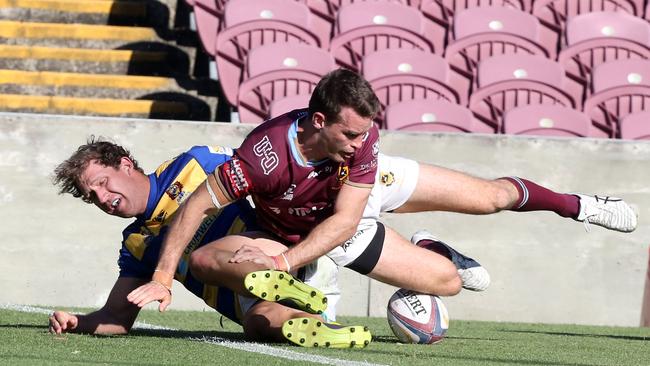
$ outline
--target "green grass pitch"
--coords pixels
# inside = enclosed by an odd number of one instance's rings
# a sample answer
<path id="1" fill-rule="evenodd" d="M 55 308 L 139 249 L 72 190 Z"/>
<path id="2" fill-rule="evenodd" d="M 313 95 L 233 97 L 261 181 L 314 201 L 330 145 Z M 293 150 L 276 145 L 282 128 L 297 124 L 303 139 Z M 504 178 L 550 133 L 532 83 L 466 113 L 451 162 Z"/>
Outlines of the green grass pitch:
<path id="1" fill-rule="evenodd" d="M 340 322 L 368 325 L 373 333 L 373 341 L 366 349 L 310 349 L 291 346 L 287 344 L 253 344 L 244 342 L 239 326 L 224 318 L 222 327 L 219 314 L 211 312 L 170 311 L 162 314 L 151 310 L 143 311 L 137 321 L 170 329 L 137 329 L 128 336 L 95 336 L 70 334 L 59 336 L 47 333 L 47 314 L 0 309 L 0 364 L 14 365 L 37 364 L 77 365 L 82 364 L 159 365 L 308 365 L 321 364 L 360 365 L 365 362 L 370 365 L 570 365 L 650 365 L 650 328 L 636 328 L 484 322 L 452 320 L 445 341 L 435 345 L 407 345 L 397 343 L 384 318 L 361 318 L 341 317 Z"/>

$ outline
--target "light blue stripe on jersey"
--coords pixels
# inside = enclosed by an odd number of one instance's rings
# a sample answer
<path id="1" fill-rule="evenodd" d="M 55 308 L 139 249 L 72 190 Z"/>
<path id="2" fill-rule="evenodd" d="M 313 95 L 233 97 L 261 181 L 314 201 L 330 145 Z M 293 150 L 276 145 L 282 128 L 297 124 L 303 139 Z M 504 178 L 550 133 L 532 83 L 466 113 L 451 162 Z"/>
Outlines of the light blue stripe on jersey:
<path id="1" fill-rule="evenodd" d="M 299 165 L 303 167 L 312 167 L 320 165 L 326 162 L 329 158 L 326 158 L 316 162 L 308 161 L 304 161 L 302 154 L 298 150 L 298 146 L 296 145 L 297 137 L 297 131 L 298 123 L 301 118 L 305 117 L 305 115 L 301 115 L 293 122 L 288 131 L 288 139 L 292 156 Z"/>

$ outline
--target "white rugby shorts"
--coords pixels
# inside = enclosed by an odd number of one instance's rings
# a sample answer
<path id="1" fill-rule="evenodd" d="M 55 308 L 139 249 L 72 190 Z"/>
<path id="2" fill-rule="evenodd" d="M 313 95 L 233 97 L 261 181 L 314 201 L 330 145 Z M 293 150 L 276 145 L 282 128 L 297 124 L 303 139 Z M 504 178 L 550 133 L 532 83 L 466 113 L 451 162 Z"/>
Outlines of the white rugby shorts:
<path id="1" fill-rule="evenodd" d="M 379 162 L 374 186 L 363 214 L 363 218 L 373 218 L 378 219 L 381 212 L 388 212 L 397 209 L 407 201 L 415 190 L 419 176 L 419 163 L 415 160 L 391 156 L 379 153 Z"/>

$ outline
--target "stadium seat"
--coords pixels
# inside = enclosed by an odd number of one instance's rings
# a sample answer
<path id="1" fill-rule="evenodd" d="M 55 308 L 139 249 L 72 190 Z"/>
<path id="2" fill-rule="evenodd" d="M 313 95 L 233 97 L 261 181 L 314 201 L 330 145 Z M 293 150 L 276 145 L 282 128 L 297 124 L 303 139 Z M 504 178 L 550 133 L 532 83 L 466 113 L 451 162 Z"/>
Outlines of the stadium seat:
<path id="1" fill-rule="evenodd" d="M 532 14 L 536 16 L 540 21 L 541 25 L 551 31 L 553 35 L 553 42 L 561 48 L 561 41 L 564 34 L 567 19 L 585 13 L 607 11 L 622 11 L 639 17 L 643 11 L 643 4 L 644 0 L 536 0 L 533 5 Z"/>
<path id="2" fill-rule="evenodd" d="M 558 105 L 528 105 L 522 107 L 514 108 L 508 111 L 504 114 L 503 125 L 503 130 L 505 134 L 526 135 L 551 136 L 578 137 L 610 137 L 594 127 L 587 115 L 577 110 Z"/>
<path id="3" fill-rule="evenodd" d="M 600 64 L 621 59 L 650 59 L 650 24 L 639 18 L 624 12 L 593 12 L 576 16 L 567 20 L 566 33 L 567 46 L 559 53 L 558 61 L 562 64 L 571 80 L 575 83 L 577 87 L 583 89 L 583 100 L 589 96 L 589 88 L 592 70 Z"/>
<path id="4" fill-rule="evenodd" d="M 334 34 L 335 30 L 334 30 L 337 14 L 340 7 L 349 4 L 356 2 L 353 0 L 302 0 L 307 4 L 311 11 L 317 19 L 319 24 L 317 26 L 324 32 L 328 34 L 330 39 Z M 411 1 L 408 0 L 391 0 L 407 4 Z M 327 48 L 328 44 L 323 44 L 322 47 Z M 355 0 L 357 1 L 366 1 L 364 0 Z"/>
<path id="5" fill-rule="evenodd" d="M 451 78 L 448 65 L 444 59 L 438 55 L 415 49 L 396 49 L 380 51 L 364 56 L 362 67 L 362 75 L 368 80 L 378 97 L 382 107 L 382 111 L 390 104 L 413 99 L 443 99 L 453 103 L 465 104 L 467 100 L 467 89 L 461 93 L 453 87 L 459 83 Z M 376 120 L 381 123 L 384 114 L 380 113 Z"/>
<path id="6" fill-rule="evenodd" d="M 396 48 L 414 48 L 434 53 L 434 45 L 424 37 L 424 19 L 421 13 L 415 8 L 397 2 L 387 1 L 364 1 L 348 4 L 340 7 L 337 17 L 335 34 L 330 43 L 330 51 L 340 66 L 360 72 L 363 55 L 382 50 Z"/>
<path id="7" fill-rule="evenodd" d="M 333 58 L 327 51 L 317 47 L 305 44 L 297 44 L 287 47 L 283 44 L 269 44 L 252 49 L 249 53 L 247 60 L 247 77 L 240 86 L 237 101 L 237 109 L 241 123 L 259 123 L 270 117 L 270 103 L 277 99 L 298 95 L 309 95 L 322 76 L 335 68 L 335 63 Z"/>
<path id="8" fill-rule="evenodd" d="M 310 100 L 311 94 L 299 94 L 301 95 L 296 95 L 278 99 L 271 101 L 269 109 L 269 118 L 273 118 L 295 109 L 307 108 Z"/>
<path id="9" fill-rule="evenodd" d="M 501 54 L 523 54 L 549 56 L 549 51 L 539 44 L 539 23 L 536 18 L 531 15 L 515 9 L 502 7 L 477 7 L 463 10 L 456 14 L 453 26 L 453 39 L 445 50 L 445 57 L 452 70 L 466 79 L 468 84 L 475 86 L 476 66 L 482 59 Z"/>
<path id="10" fill-rule="evenodd" d="M 421 11 L 432 27 L 434 31 L 428 31 L 427 35 L 429 39 L 432 39 L 435 45 L 442 44 L 446 45 L 449 40 L 454 14 L 465 9 L 474 7 L 491 6 L 499 6 L 510 7 L 524 11 L 529 11 L 530 4 L 533 0 L 419 0 L 410 2 L 412 6 L 416 6 Z"/>
<path id="11" fill-rule="evenodd" d="M 593 93 L 585 102 L 584 110 L 596 126 L 611 133 L 613 137 L 620 137 L 619 121 L 630 114 L 650 109 L 650 60 L 629 59 L 631 60 L 620 60 L 599 65 L 593 71 L 592 89 Z"/>
<path id="12" fill-rule="evenodd" d="M 311 17 L 309 10 L 305 4 L 296 1 L 276 0 L 231 0 L 226 3 L 224 10 L 224 26 L 217 36 L 216 41 L 216 65 L 218 77 L 225 98 L 232 105 L 236 105 L 239 85 L 242 81 L 245 63 L 249 50 L 264 44 L 271 43 L 297 44 L 304 43 L 320 47 L 321 39 L 310 31 Z"/>
<path id="13" fill-rule="evenodd" d="M 650 109 L 636 113 L 630 114 L 620 120 L 620 136 L 622 139 L 637 140 L 650 140 Z"/>
<path id="14" fill-rule="evenodd" d="M 197 32 L 202 45 L 207 54 L 214 56 L 216 53 L 216 37 L 222 26 L 224 7 L 227 0 L 194 0 L 193 8 L 195 16 Z"/>
<path id="15" fill-rule="evenodd" d="M 475 133 L 494 133 L 494 129 L 477 120 L 467 108 L 444 100 L 437 99 L 420 99 L 406 101 L 392 104 L 387 107 L 385 113 L 385 126 L 388 130 L 411 131 L 448 132 Z"/>
<path id="16" fill-rule="evenodd" d="M 558 104 L 570 108 L 575 108 L 575 103 L 569 94 L 564 91 L 565 79 L 565 73 L 561 66 L 554 61 L 542 57 L 530 55 L 499 55 L 480 61 L 478 68 L 478 89 L 470 95 L 469 107 L 481 121 L 494 127 L 497 132 L 502 132 L 502 120 L 504 113 L 511 109 L 525 105 L 544 104 L 554 105 Z"/>

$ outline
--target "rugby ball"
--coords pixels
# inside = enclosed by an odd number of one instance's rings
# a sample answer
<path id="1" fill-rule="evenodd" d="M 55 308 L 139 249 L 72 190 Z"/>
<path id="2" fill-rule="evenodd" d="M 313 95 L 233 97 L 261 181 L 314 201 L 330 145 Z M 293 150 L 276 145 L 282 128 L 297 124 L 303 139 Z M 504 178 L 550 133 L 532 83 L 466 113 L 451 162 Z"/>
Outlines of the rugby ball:
<path id="1" fill-rule="evenodd" d="M 447 309 L 439 297 L 431 295 L 426 295 L 403 289 L 399 289 L 390 298 L 387 309 L 387 318 L 391 329 L 400 342 L 405 343 L 433 344 L 442 341 L 445 336 L 449 326 L 449 319 Z"/>

